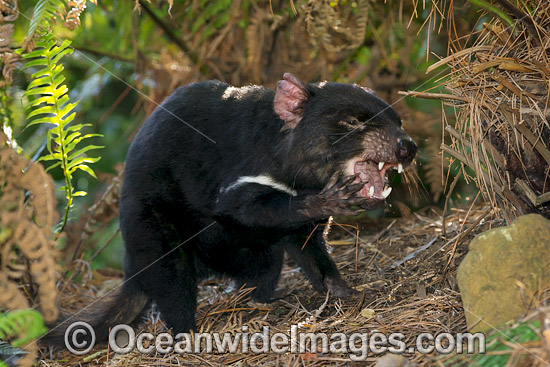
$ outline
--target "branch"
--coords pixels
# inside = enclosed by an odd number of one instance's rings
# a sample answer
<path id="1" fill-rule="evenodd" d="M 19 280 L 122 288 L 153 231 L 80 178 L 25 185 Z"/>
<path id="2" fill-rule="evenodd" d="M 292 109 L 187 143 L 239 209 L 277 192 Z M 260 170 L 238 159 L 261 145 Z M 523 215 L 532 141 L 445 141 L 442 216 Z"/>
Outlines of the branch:
<path id="1" fill-rule="evenodd" d="M 159 18 L 143 0 L 139 0 L 140 5 L 148 15 L 163 31 L 170 41 L 174 43 L 188 56 L 192 63 L 198 66 L 203 74 L 209 74 L 210 70 L 205 64 L 200 61 L 198 55 L 190 49 L 188 45 L 180 38 L 176 36 L 172 30 L 163 20 Z"/>
<path id="2" fill-rule="evenodd" d="M 84 46 L 73 46 L 73 48 L 79 52 L 82 52 L 89 53 L 96 56 L 101 57 L 107 57 L 116 60 L 122 61 L 123 62 L 131 63 L 135 62 L 131 59 L 118 54 L 110 53 L 105 51 L 94 49 L 89 48 Z"/>
<path id="3" fill-rule="evenodd" d="M 506 10 L 511 13 L 514 18 L 524 23 L 529 32 L 537 44 L 540 45 L 539 35 L 537 31 L 536 26 L 529 14 L 524 13 L 513 5 L 507 0 L 494 0 L 499 4 Z"/>

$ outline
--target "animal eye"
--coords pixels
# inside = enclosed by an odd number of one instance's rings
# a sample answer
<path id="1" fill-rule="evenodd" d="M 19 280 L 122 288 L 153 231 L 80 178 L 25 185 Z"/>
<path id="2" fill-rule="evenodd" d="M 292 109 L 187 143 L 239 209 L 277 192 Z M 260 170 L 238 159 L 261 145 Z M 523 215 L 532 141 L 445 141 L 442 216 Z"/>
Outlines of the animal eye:
<path id="1" fill-rule="evenodd" d="M 341 125 L 342 124 L 346 126 L 358 127 L 362 125 L 361 121 L 355 118 L 348 118 L 346 119 L 341 121 Z"/>

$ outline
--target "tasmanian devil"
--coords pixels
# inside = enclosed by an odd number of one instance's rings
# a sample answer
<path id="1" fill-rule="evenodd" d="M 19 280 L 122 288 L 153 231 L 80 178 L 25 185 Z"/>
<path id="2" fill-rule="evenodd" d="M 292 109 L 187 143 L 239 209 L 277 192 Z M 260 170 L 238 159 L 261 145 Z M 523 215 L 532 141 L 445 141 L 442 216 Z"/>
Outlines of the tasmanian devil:
<path id="1" fill-rule="evenodd" d="M 344 282 L 326 249 L 322 234 L 318 230 L 302 249 L 313 228 L 333 215 L 351 215 L 382 205 L 392 189 L 385 185 L 385 172 L 391 168 L 400 171 L 413 160 L 418 147 L 401 128 L 401 120 L 394 110 L 370 90 L 356 85 L 328 82 L 306 84 L 287 72 L 274 91 L 261 86 L 234 87 L 219 81 L 198 82 L 177 89 L 150 117 L 138 133 L 128 152 L 120 206 L 120 226 L 126 250 L 124 263 L 125 279 L 122 287 L 71 321 L 85 320 L 94 327 L 98 338 L 105 337 L 110 326 L 132 322 L 151 300 L 155 302 L 168 326 L 178 333 L 196 329 L 195 316 L 198 279 L 205 274 L 220 274 L 234 278 L 240 284 L 255 288 L 252 296 L 259 301 L 268 301 L 272 296 L 280 274 L 285 251 L 293 258 L 318 292 L 328 291 L 339 297 L 350 297 L 355 291 Z"/>

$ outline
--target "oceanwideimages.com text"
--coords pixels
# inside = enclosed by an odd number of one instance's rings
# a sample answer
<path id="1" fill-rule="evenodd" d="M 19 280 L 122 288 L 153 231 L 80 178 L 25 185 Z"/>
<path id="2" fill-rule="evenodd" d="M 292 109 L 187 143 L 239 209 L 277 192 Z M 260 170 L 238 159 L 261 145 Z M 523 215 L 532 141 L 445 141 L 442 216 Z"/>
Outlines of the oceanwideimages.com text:
<path id="1" fill-rule="evenodd" d="M 472 334 L 468 333 L 442 333 L 435 335 L 428 333 L 420 333 L 411 347 L 406 344 L 407 337 L 401 332 L 386 334 L 376 331 L 365 333 L 336 333 L 308 332 L 295 325 L 291 326 L 289 332 L 272 332 L 268 326 L 264 326 L 261 332 L 251 332 L 247 326 L 242 326 L 239 332 L 229 333 L 180 333 L 174 336 L 167 332 L 156 334 L 145 332 L 137 333 L 129 325 L 121 324 L 111 329 L 108 342 L 111 350 L 121 355 L 136 350 L 144 354 L 159 353 L 163 354 L 172 353 L 182 354 L 229 353 L 259 354 L 264 353 L 300 353 L 347 354 L 352 361 L 363 361 L 370 355 L 383 354 L 387 352 L 398 354 L 419 352 L 425 354 L 436 352 L 440 354 L 485 353 L 485 336 L 481 333 Z M 83 355 L 89 352 L 95 344 L 95 334 L 91 326 L 83 322 L 75 322 L 68 327 L 65 333 L 65 347 L 74 354 Z"/>

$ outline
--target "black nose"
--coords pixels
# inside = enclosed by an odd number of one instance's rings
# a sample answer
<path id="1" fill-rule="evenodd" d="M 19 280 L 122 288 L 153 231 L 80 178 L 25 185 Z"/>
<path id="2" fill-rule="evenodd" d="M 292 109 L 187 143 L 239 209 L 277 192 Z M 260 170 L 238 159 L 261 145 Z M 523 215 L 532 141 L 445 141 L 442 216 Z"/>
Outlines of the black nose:
<path id="1" fill-rule="evenodd" d="M 395 149 L 395 153 L 400 163 L 410 163 L 414 158 L 418 149 L 416 145 L 413 140 L 406 138 L 408 139 L 399 139 L 396 145 Z"/>

